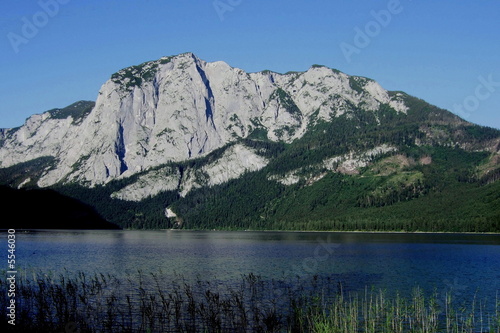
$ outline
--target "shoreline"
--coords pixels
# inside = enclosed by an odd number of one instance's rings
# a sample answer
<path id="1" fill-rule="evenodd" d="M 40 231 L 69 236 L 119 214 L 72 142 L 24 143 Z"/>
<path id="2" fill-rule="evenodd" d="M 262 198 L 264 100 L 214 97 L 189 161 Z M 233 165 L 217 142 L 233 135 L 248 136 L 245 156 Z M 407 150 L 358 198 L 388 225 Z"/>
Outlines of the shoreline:
<path id="1" fill-rule="evenodd" d="M 414 235 L 421 234 L 423 235 L 428 234 L 439 234 L 472 235 L 496 235 L 500 236 L 500 232 L 466 232 L 444 231 L 387 231 L 365 230 L 279 230 L 267 229 L 263 230 L 241 229 L 230 230 L 220 229 L 16 229 L 16 232 L 20 232 L 24 233 L 29 232 L 49 232 L 53 231 L 58 232 L 72 232 L 91 231 L 95 232 L 100 231 L 155 231 L 196 232 L 264 232 L 303 233 L 331 233 L 346 234 L 350 233 L 361 234 L 416 234 Z M 9 229 L 0 229 L 0 232 L 7 232 Z"/>
<path id="2" fill-rule="evenodd" d="M 269 229 L 263 230 L 241 229 L 234 230 L 214 229 L 148 229 L 150 230 L 144 229 L 144 231 L 156 231 L 187 231 L 222 232 L 273 232 L 308 233 L 356 233 L 363 234 L 361 233 L 370 234 L 437 234 L 452 234 L 461 235 L 459 234 L 468 235 L 499 235 L 500 237 L 500 232 L 470 232 L 438 231 L 393 231 L 353 230 L 352 231 L 346 230 L 275 230 Z M 129 231 L 139 231 L 143 229 L 123 229 Z"/>

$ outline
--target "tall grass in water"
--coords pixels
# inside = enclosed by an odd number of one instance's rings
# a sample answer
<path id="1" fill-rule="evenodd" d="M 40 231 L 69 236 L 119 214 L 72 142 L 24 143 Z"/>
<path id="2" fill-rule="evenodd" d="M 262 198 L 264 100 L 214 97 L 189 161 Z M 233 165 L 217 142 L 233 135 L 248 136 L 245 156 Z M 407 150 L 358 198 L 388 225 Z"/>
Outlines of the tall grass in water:
<path id="1" fill-rule="evenodd" d="M 66 325 L 70 323 L 81 332 L 316 332 L 479 332 L 500 332 L 500 303 L 497 295 L 495 307 L 487 309 L 484 302 L 473 299 L 467 309 L 454 305 L 451 296 L 439 303 L 436 294 L 428 298 L 421 289 L 415 289 L 411 297 L 405 298 L 398 295 L 388 298 L 387 293 L 368 289 L 359 293 L 347 292 L 339 282 L 326 278 L 297 279 L 292 281 L 267 280 L 252 274 L 244 276 L 236 283 L 228 285 L 219 281 L 199 279 L 190 283 L 181 276 L 160 273 L 146 274 L 142 272 L 123 278 L 102 274 L 88 275 L 82 272 L 75 274 L 67 272 L 56 276 L 42 274 L 20 275 L 17 283 L 16 306 L 16 327 L 8 326 L 6 318 L 7 297 L 0 298 L 1 331 L 34 332 L 65 332 Z M 0 293 L 7 294 L 6 281 L 0 280 Z"/>
<path id="2" fill-rule="evenodd" d="M 342 295 L 334 299 L 332 303 L 312 315 L 309 328 L 311 332 L 325 333 L 346 332 L 446 332 L 454 333 L 471 332 L 483 332 L 500 333 L 500 303 L 497 298 L 495 308 L 488 313 L 484 308 L 484 303 L 479 303 L 481 308 L 477 311 L 477 303 L 473 299 L 469 309 L 462 307 L 455 307 L 450 296 L 446 296 L 445 304 L 439 305 L 436 294 L 426 298 L 422 290 L 416 287 L 411 298 L 405 299 L 398 295 L 391 299 L 387 299 L 384 292 L 367 292 L 362 296 L 351 296 L 347 298 Z"/>

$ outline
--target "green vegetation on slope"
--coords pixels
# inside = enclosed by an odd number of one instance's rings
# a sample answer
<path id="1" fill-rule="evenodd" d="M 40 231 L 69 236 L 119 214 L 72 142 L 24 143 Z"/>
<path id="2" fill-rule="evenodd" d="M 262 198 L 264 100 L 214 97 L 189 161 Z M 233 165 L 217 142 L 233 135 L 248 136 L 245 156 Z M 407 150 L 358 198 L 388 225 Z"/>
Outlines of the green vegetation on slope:
<path id="1" fill-rule="evenodd" d="M 164 207 L 171 207 L 183 220 L 183 227 L 194 229 L 215 229 L 340 230 L 490 232 L 500 232 L 500 182 L 485 183 L 475 174 L 478 165 L 489 157 L 485 152 L 467 152 L 457 148 L 422 146 L 382 155 L 372 164 L 362 169 L 360 174 L 348 175 L 322 170 L 312 170 L 318 172 L 324 172 L 322 178 L 312 183 L 302 180 L 295 184 L 287 186 L 270 179 L 268 175 L 291 169 L 283 160 L 279 167 L 269 166 L 257 172 L 248 173 L 239 178 L 220 185 L 193 190 L 183 199 L 174 190 L 138 202 L 131 202 L 110 198 L 110 194 L 134 180 L 128 179 L 112 182 L 106 186 L 89 189 L 74 185 L 57 188 L 64 194 L 78 198 L 93 206 L 107 219 L 125 228 L 172 228 L 175 222 L 164 217 Z M 256 145 L 269 147 L 267 154 L 279 157 L 289 152 L 278 145 L 272 145 L 262 142 L 252 142 Z M 394 162 L 402 156 L 414 161 L 423 156 L 432 162 L 425 164 L 418 162 L 404 166 Z M 203 160 L 186 162 L 192 167 L 207 163 Z M 288 161 L 295 166 L 295 160 Z M 184 168 L 189 166 L 180 164 Z"/>
<path id="2" fill-rule="evenodd" d="M 473 232 L 500 231 L 500 182 L 485 185 L 469 180 L 470 171 L 466 162 L 461 166 L 457 163 L 455 172 L 445 173 L 439 172 L 447 165 L 436 161 L 436 165 L 416 166 L 406 174 L 398 173 L 394 176 L 343 175 L 336 173 L 329 173 L 311 186 L 301 183 L 289 186 L 270 181 L 266 177 L 266 169 L 256 173 L 247 174 L 240 179 L 215 187 L 194 191 L 184 198 L 172 205 L 183 217 L 188 228 L 284 229 L 289 230 L 353 230 L 442 231 Z M 440 153 L 449 156 L 463 154 L 465 160 L 471 153 L 458 152 L 453 149 L 441 149 L 434 155 L 438 161 Z M 400 186 L 408 181 L 411 186 Z M 383 195 L 378 195 L 382 190 L 387 190 Z"/>
<path id="3" fill-rule="evenodd" d="M 329 122 L 319 121 L 307 131 L 303 137 L 289 144 L 268 141 L 264 130 L 256 125 L 258 132 L 246 139 L 241 139 L 200 158 L 167 165 L 174 170 L 198 170 L 208 163 L 216 162 L 229 147 L 237 143 L 246 145 L 270 160 L 269 164 L 260 171 L 247 173 L 224 184 L 193 189 L 183 198 L 176 191 L 168 191 L 139 202 L 131 202 L 110 198 L 111 194 L 134 182 L 140 175 L 118 180 L 90 189 L 75 184 L 57 185 L 52 188 L 63 194 L 77 199 L 95 208 L 105 219 L 124 228 L 172 228 L 176 221 L 165 218 L 165 208 L 170 207 L 178 214 L 184 228 L 201 229 L 353 230 L 500 232 L 500 167 L 497 153 L 500 131 L 467 123 L 449 112 L 430 105 L 423 101 L 405 94 L 393 92 L 409 106 L 407 113 L 397 112 L 387 104 L 381 104 L 379 110 L 372 112 L 350 105 L 348 111 Z M 54 159 L 43 158 L 0 170 L 0 183 L 16 187 L 24 182 L 24 186 L 33 187 L 42 173 L 56 163 Z M 374 154 L 365 166 L 346 172 L 338 165 L 325 166 L 325 161 L 333 157 L 358 155 L 381 146 L 390 147 L 386 152 Z M 296 106 L 287 94 L 277 90 L 281 103 L 293 113 L 297 111 Z M 285 185 L 279 181 L 292 173 L 300 179 L 293 184 Z"/>
<path id="4" fill-rule="evenodd" d="M 80 101 L 61 109 L 53 109 L 49 111 L 50 115 L 52 119 L 65 119 L 69 117 L 73 117 L 73 123 L 76 124 L 80 122 L 91 112 L 95 105 L 95 102 L 87 101 Z"/>

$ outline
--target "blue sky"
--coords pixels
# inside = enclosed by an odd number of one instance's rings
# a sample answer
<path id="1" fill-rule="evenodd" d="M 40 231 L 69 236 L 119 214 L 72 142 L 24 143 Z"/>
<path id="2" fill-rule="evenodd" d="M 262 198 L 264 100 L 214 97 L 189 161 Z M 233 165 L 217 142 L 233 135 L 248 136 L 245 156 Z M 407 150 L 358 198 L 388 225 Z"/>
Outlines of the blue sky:
<path id="1" fill-rule="evenodd" d="M 28 116 L 57 107 L 63 107 L 79 100 L 95 100 L 101 85 L 119 69 L 162 57 L 190 51 L 207 61 L 222 60 L 233 66 L 252 72 L 268 69 L 279 72 L 305 71 L 314 63 L 338 69 L 348 74 L 365 76 L 376 80 L 387 90 L 401 90 L 456 113 L 474 123 L 500 128 L 500 0 L 469 1 L 447 0 L 388 0 L 378 1 L 368 0 L 346 1 L 334 0 L 148 0 L 8 0 L 0 3 L 0 128 L 20 126 Z"/>

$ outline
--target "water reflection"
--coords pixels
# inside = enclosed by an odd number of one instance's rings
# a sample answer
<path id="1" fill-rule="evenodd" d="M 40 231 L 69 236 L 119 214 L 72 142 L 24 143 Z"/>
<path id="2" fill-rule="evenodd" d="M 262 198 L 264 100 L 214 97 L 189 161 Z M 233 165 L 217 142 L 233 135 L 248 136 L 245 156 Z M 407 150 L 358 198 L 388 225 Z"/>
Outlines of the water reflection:
<path id="1" fill-rule="evenodd" d="M 417 284 L 429 290 L 445 290 L 451 281 L 472 293 L 477 291 L 483 295 L 494 295 L 500 288 L 500 235 L 366 233 L 271 232 L 174 231 L 68 231 L 58 230 L 19 233 L 17 246 L 19 267 L 25 270 L 37 270 L 59 272 L 63 270 L 108 273 L 119 276 L 134 274 L 139 270 L 147 273 L 160 271 L 168 275 L 179 274 L 188 279 L 203 278 L 229 282 L 238 280 L 242 275 L 253 273 L 268 279 L 277 279 L 295 276 L 329 278 L 342 281 L 352 289 L 371 287 L 410 292 Z"/>

